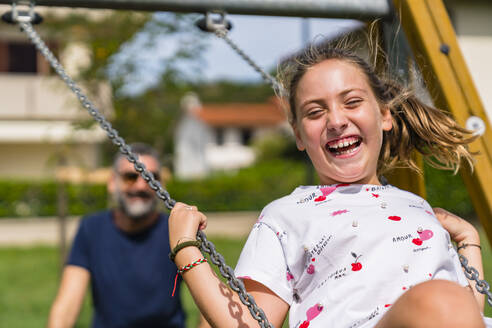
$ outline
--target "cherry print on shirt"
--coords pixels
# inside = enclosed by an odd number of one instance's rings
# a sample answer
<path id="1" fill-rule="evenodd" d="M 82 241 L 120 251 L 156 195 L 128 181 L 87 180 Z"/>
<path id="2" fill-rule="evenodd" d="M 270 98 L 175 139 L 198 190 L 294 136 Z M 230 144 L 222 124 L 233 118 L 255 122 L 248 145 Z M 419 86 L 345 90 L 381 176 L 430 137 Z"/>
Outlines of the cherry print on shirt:
<path id="1" fill-rule="evenodd" d="M 236 278 L 241 279 L 247 279 L 251 280 L 251 277 L 249 276 L 239 276 Z"/>
<path id="2" fill-rule="evenodd" d="M 352 267 L 352 271 L 360 271 L 362 268 L 362 264 L 357 260 L 363 255 L 359 255 L 359 257 L 356 253 L 352 252 L 351 251 L 351 255 L 355 258 L 355 262 L 351 264 Z"/>
<path id="3" fill-rule="evenodd" d="M 308 265 L 306 272 L 309 274 L 314 274 L 315 272 L 315 268 L 314 263 L 313 265 L 312 263 Z M 315 262 L 315 258 L 312 258 L 311 261 L 314 262 Z"/>
<path id="4" fill-rule="evenodd" d="M 320 191 L 323 193 L 315 199 L 313 200 L 316 202 L 320 202 L 326 200 L 326 196 L 330 195 L 330 194 L 338 188 L 340 187 L 349 186 L 349 184 L 339 184 L 335 186 L 329 186 L 320 188 Z"/>
<path id="5" fill-rule="evenodd" d="M 338 210 L 331 213 L 332 216 L 335 216 L 340 215 L 346 213 L 350 212 L 349 211 L 345 209 L 343 210 Z"/>
<path id="6" fill-rule="evenodd" d="M 321 191 L 323 196 L 326 196 L 330 194 L 334 191 L 336 190 L 337 186 L 327 186 L 329 187 L 324 187 L 320 188 L 320 192 Z"/>
<path id="7" fill-rule="evenodd" d="M 372 195 L 374 198 L 378 198 L 379 196 L 379 194 L 372 193 Z"/>
<path id="8" fill-rule="evenodd" d="M 417 231 L 417 232 L 419 236 L 418 238 L 414 238 L 412 241 L 415 245 L 420 246 L 424 243 L 422 242 L 430 239 L 433 237 L 433 233 L 432 231 L 427 229 L 425 230 L 424 230 L 421 228 L 420 227 Z"/>
<path id="9" fill-rule="evenodd" d="M 306 313 L 307 320 L 306 320 L 298 327 L 301 328 L 305 328 L 309 327 L 310 322 L 319 315 L 322 311 L 324 307 L 321 303 L 318 303 L 308 309 Z"/>
<path id="10" fill-rule="evenodd" d="M 300 324 L 299 328 L 305 328 L 309 327 L 309 321 L 305 321 Z"/>
<path id="11" fill-rule="evenodd" d="M 399 216 L 388 216 L 388 219 L 394 221 L 401 221 L 401 217 Z"/>
<path id="12" fill-rule="evenodd" d="M 286 277 L 287 281 L 289 281 L 295 278 L 294 277 L 288 270 L 286 273 Z"/>
<path id="13" fill-rule="evenodd" d="M 338 188 L 343 187 L 350 186 L 350 184 L 338 184 L 334 186 L 328 186 L 320 188 L 320 192 L 321 191 L 323 196 L 327 196 L 337 189 Z"/>
<path id="14" fill-rule="evenodd" d="M 423 241 L 429 240 L 429 239 L 433 237 L 433 233 L 432 231 L 427 229 L 428 230 L 417 231 L 419 235 L 419 238 Z"/>

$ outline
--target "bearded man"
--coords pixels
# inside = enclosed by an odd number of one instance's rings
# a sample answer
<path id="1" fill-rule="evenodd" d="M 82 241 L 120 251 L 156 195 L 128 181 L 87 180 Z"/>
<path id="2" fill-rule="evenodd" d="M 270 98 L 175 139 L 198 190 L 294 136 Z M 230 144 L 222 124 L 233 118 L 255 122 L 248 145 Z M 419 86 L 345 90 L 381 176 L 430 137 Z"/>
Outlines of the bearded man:
<path id="1" fill-rule="evenodd" d="M 172 298 L 174 280 L 178 269 L 168 257 L 170 252 L 168 238 L 168 216 L 159 212 L 157 208 L 157 199 L 153 191 L 123 155 L 119 154 L 115 157 L 112 175 L 108 183 L 108 190 L 114 199 L 115 208 L 83 217 L 76 235 L 62 277 L 58 293 L 51 308 L 48 324 L 49 328 L 73 327 L 77 320 L 87 288 L 90 282 L 94 308 L 92 327 L 137 327 L 141 328 L 162 327 L 183 328 L 186 321 L 179 297 L 179 279 L 176 288 L 176 296 Z M 155 150 L 147 145 L 139 143 L 131 145 L 132 152 L 138 155 L 139 159 L 158 181 L 160 177 L 160 166 L 159 157 Z"/>

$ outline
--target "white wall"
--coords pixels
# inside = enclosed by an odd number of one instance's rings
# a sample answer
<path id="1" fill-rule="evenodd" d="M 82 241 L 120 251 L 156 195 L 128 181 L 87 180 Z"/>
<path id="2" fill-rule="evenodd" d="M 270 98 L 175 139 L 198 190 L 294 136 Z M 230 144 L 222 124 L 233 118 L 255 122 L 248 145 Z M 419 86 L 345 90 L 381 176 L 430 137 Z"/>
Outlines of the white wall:
<path id="1" fill-rule="evenodd" d="M 492 3 L 484 1 L 472 2 L 474 1 L 461 1 L 450 3 L 451 14 L 455 27 L 460 47 L 484 106 L 490 122 L 492 122 L 492 23 Z"/>
<path id="2" fill-rule="evenodd" d="M 213 130 L 207 127 L 201 122 L 191 116 L 185 116 L 180 121 L 176 129 L 175 138 L 175 150 L 174 171 L 176 175 L 181 178 L 193 178 L 205 176 L 210 170 L 205 153 L 206 146 L 211 143 L 214 137 Z"/>
<path id="3" fill-rule="evenodd" d="M 17 144 L 13 143 L 8 144 L 0 143 L 0 155 L 2 159 L 0 162 L 0 178 L 38 179 L 53 178 L 55 174 L 57 153 L 63 152 L 67 160 L 67 164 L 71 166 L 90 168 L 95 168 L 99 162 L 100 157 L 99 148 L 93 144 L 76 144 L 68 146 L 64 146 L 59 144 L 43 143 L 21 143 Z"/>

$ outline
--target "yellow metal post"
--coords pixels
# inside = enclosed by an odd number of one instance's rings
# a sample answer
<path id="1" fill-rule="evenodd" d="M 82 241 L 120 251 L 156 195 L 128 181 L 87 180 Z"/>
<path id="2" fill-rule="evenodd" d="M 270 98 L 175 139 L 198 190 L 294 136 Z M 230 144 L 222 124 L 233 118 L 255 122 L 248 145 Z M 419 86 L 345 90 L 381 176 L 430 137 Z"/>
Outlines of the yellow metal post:
<path id="1" fill-rule="evenodd" d="M 471 116 L 478 116 L 486 123 L 485 133 L 472 144 L 470 149 L 480 153 L 476 158 L 475 168 L 473 173 L 465 166 L 461 171 L 464 181 L 482 225 L 487 234 L 489 241 L 492 241 L 492 164 L 491 160 L 492 148 L 492 134 L 484 109 L 474 85 L 457 42 L 456 36 L 442 0 L 394 0 L 395 8 L 400 17 L 401 22 L 425 81 L 436 106 L 450 111 L 460 125 L 465 126 L 467 119 Z"/>

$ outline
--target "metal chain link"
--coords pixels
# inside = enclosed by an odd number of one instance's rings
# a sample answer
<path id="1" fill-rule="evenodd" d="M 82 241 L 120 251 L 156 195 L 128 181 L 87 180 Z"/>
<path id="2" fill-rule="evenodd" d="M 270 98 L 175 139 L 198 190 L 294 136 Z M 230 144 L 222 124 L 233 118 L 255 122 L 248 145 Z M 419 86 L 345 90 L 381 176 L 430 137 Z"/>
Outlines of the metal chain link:
<path id="1" fill-rule="evenodd" d="M 127 145 L 125 141 L 97 109 L 72 79 L 68 75 L 62 66 L 33 28 L 30 22 L 18 22 L 19 25 L 31 41 L 42 54 L 65 83 L 77 97 L 81 104 L 100 125 L 102 129 L 106 131 L 108 137 L 115 145 L 119 147 L 120 152 L 134 165 L 136 171 L 140 173 L 143 179 L 148 183 L 150 187 L 165 204 L 168 209 L 172 209 L 176 202 L 155 178 L 152 173 L 148 171 L 143 163 L 138 160 L 138 156 L 131 151 L 131 147 Z M 201 231 L 199 231 L 196 238 L 202 242 L 201 250 L 211 255 L 211 262 L 218 266 L 221 273 L 231 288 L 237 292 L 242 303 L 247 306 L 251 314 L 258 322 L 261 328 L 274 328 L 268 321 L 265 314 L 256 304 L 253 297 L 247 292 L 242 281 L 236 278 L 234 274 L 233 269 L 226 264 L 223 256 L 215 250 L 215 246 L 211 241 L 207 240 L 206 235 Z"/>
<path id="2" fill-rule="evenodd" d="M 283 95 L 283 89 L 281 85 L 276 78 L 272 76 L 256 64 L 256 62 L 241 49 L 228 37 L 228 31 L 226 27 L 215 28 L 214 34 L 218 37 L 222 39 L 245 61 L 257 72 L 261 75 L 265 82 L 271 85 L 276 95 Z"/>
<path id="3" fill-rule="evenodd" d="M 174 206 L 175 202 L 166 190 L 162 188 L 160 182 L 155 179 L 152 173 L 148 171 L 143 163 L 138 160 L 138 156 L 132 153 L 130 146 L 126 144 L 125 140 L 120 137 L 118 133 L 92 103 L 73 80 L 68 75 L 62 66 L 33 28 L 30 22 L 22 21 L 18 23 L 31 41 L 42 54 L 60 77 L 76 96 L 79 101 L 88 112 L 100 125 L 102 129 L 106 131 L 108 137 L 115 145 L 119 147 L 120 152 L 125 155 L 129 162 L 133 164 L 136 171 L 140 173 L 143 178 L 160 199 L 163 200 L 167 208 L 170 209 Z"/>
<path id="4" fill-rule="evenodd" d="M 475 287 L 478 292 L 482 294 L 486 295 L 488 304 L 492 307 L 492 294 L 490 291 L 490 287 L 487 281 L 479 279 L 479 272 L 473 267 L 468 265 L 468 261 L 464 255 L 458 254 L 462 266 L 466 277 L 471 280 L 474 280 L 476 285 Z"/>

